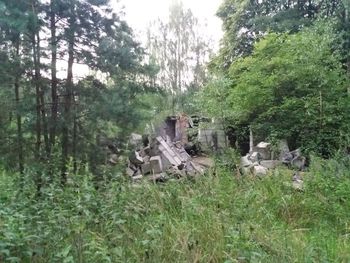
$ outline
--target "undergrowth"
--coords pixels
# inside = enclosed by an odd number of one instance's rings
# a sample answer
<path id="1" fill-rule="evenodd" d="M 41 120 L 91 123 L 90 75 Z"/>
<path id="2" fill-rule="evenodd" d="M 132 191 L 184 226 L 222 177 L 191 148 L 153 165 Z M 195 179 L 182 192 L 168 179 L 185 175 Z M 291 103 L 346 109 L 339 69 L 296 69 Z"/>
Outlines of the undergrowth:
<path id="1" fill-rule="evenodd" d="M 151 183 L 131 184 L 122 177 L 96 187 L 96 183 L 88 172 L 70 179 L 69 184 L 64 188 L 54 183 L 42 189 L 41 196 L 36 195 L 35 186 L 30 179 L 33 175 L 27 170 L 24 187 L 20 189 L 17 182 L 17 176 L 3 171 L 0 176 L 0 262 L 184 262 L 350 262 L 350 172 L 348 160 L 329 160 L 313 159 L 309 170 L 304 176 L 305 186 L 303 191 L 295 191 L 291 185 L 291 171 L 279 169 L 262 179 L 247 177 L 239 178 L 218 163 L 216 168 L 205 176 L 193 180 L 185 179 L 156 185 Z"/>

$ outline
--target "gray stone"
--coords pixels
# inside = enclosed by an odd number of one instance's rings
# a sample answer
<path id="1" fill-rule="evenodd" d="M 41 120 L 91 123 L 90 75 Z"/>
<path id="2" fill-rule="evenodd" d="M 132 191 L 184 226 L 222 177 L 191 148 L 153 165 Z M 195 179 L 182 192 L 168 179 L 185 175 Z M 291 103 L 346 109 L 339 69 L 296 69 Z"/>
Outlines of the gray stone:
<path id="1" fill-rule="evenodd" d="M 135 171 L 128 167 L 127 166 L 126 173 L 129 177 L 132 177 L 135 173 Z"/>
<path id="2" fill-rule="evenodd" d="M 249 166 L 245 167 L 242 167 L 241 170 L 244 175 L 245 175 L 249 174 L 253 172 L 253 166 Z"/>
<path id="3" fill-rule="evenodd" d="M 287 140 L 283 139 L 281 140 L 280 140 L 278 145 L 279 159 L 280 160 L 282 161 L 287 160 L 288 158 L 289 157 L 285 155 L 288 154 L 289 154 L 290 150 L 288 145 Z M 287 157 L 287 158 L 287 159 L 285 158 Z"/>
<path id="4" fill-rule="evenodd" d="M 305 157 L 299 156 L 297 157 L 295 157 L 291 162 L 292 167 L 297 168 L 299 170 L 303 170 L 305 167 Z"/>
<path id="5" fill-rule="evenodd" d="M 290 154 L 294 155 L 293 156 L 293 158 L 300 157 L 302 156 L 301 151 L 299 148 L 295 150 L 290 152 Z"/>
<path id="6" fill-rule="evenodd" d="M 271 158 L 271 152 L 270 147 L 271 149 L 271 144 L 269 143 L 264 142 L 260 142 L 256 147 L 253 147 L 253 151 L 258 152 L 263 160 L 270 160 Z"/>
<path id="7" fill-rule="evenodd" d="M 178 179 L 182 177 L 185 177 L 186 175 L 186 171 L 184 170 L 180 170 L 175 167 L 170 167 L 172 168 L 169 168 L 166 172 L 168 175 L 174 178 L 178 178 Z"/>
<path id="8" fill-rule="evenodd" d="M 249 159 L 249 155 L 248 155 L 241 157 L 240 165 L 243 169 L 243 167 L 248 167 L 252 165 L 252 163 Z"/>
<path id="9" fill-rule="evenodd" d="M 141 165 L 141 171 L 143 175 L 146 175 L 151 173 L 152 172 L 151 163 L 149 162 L 145 162 L 145 163 Z"/>
<path id="10" fill-rule="evenodd" d="M 299 172 L 295 172 L 293 175 L 292 180 L 292 185 L 295 190 L 303 191 L 304 185 L 303 180 Z"/>
<path id="11" fill-rule="evenodd" d="M 286 164 L 290 164 L 293 159 L 293 155 L 289 152 L 284 153 L 282 156 L 281 154 L 281 159 L 282 163 Z"/>
<path id="12" fill-rule="evenodd" d="M 143 157 L 144 163 L 149 163 L 150 161 L 150 159 L 151 157 L 147 155 L 148 156 Z"/>
<path id="13" fill-rule="evenodd" d="M 142 158 L 143 156 L 143 158 L 150 155 L 150 147 L 148 146 L 143 148 L 142 148 L 139 153 Z"/>
<path id="14" fill-rule="evenodd" d="M 153 174 L 159 174 L 163 172 L 163 169 L 162 160 L 160 156 L 154 156 L 150 158 L 150 163 L 151 169 Z"/>
<path id="15" fill-rule="evenodd" d="M 109 160 L 108 160 L 110 164 L 115 165 L 118 163 L 118 155 L 114 154 L 110 155 L 110 156 Z"/>
<path id="16" fill-rule="evenodd" d="M 258 166 L 254 166 L 254 174 L 257 176 L 263 176 L 267 175 L 268 169 L 260 165 L 256 165 Z"/>
<path id="17" fill-rule="evenodd" d="M 282 164 L 282 162 L 277 160 L 262 160 L 261 162 L 260 160 L 260 165 L 268 169 L 273 169 L 277 167 L 277 166 Z"/>
<path id="18" fill-rule="evenodd" d="M 279 141 L 278 148 L 280 152 L 280 153 L 289 152 L 290 152 L 290 151 L 287 140 L 285 139 L 283 139 Z"/>
<path id="19" fill-rule="evenodd" d="M 214 166 L 214 162 L 213 159 L 206 157 L 200 156 L 202 157 L 195 157 L 192 159 L 192 163 L 193 162 L 201 166 L 206 168 L 210 168 Z"/>
<path id="20" fill-rule="evenodd" d="M 299 191 L 303 191 L 304 187 L 304 184 L 302 180 L 297 180 L 299 181 L 294 181 L 293 180 L 292 185 L 294 189 Z"/>
<path id="21" fill-rule="evenodd" d="M 132 146 L 140 146 L 142 143 L 142 135 L 134 133 L 133 133 L 130 135 L 129 142 Z"/>
<path id="22" fill-rule="evenodd" d="M 142 179 L 143 177 L 143 175 L 141 174 L 139 175 L 133 176 L 132 179 L 133 181 L 137 181 Z"/>
<path id="23" fill-rule="evenodd" d="M 254 163 L 255 162 L 259 162 L 259 161 L 261 158 L 261 156 L 259 152 L 253 152 L 250 156 L 250 161 Z"/>
<path id="24" fill-rule="evenodd" d="M 185 158 L 182 156 L 181 155 L 175 147 L 167 143 L 162 137 L 159 136 L 155 139 L 157 140 L 159 144 L 158 148 L 161 153 L 162 157 L 167 160 L 170 164 L 175 166 L 177 167 L 181 165 L 182 165 L 183 162 L 188 161 L 183 159 Z"/>
<path id="25" fill-rule="evenodd" d="M 260 142 L 256 147 L 261 148 L 270 148 L 271 144 L 271 143 L 264 142 Z"/>
<path id="26" fill-rule="evenodd" d="M 194 169 L 193 170 L 190 168 L 186 169 L 190 171 L 191 171 L 191 170 L 195 172 L 196 173 L 203 174 L 205 170 L 201 165 L 196 164 L 196 163 L 191 161 L 190 163 L 189 161 L 190 166 Z"/>
<path id="27" fill-rule="evenodd" d="M 130 162 L 138 166 L 144 163 L 144 160 L 143 159 L 137 151 L 134 151 L 130 156 L 129 158 Z"/>
<path id="28" fill-rule="evenodd" d="M 200 143 L 207 148 L 216 150 L 225 148 L 227 145 L 228 140 L 225 133 L 222 129 L 208 129 L 200 128 L 198 131 L 198 142 Z"/>

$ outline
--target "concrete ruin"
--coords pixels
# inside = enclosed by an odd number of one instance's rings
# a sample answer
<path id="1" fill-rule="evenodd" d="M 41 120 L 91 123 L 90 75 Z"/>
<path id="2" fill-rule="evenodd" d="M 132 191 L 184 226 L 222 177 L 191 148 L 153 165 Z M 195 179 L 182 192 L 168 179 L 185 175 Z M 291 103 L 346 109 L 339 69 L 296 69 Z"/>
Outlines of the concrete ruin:
<path id="1" fill-rule="evenodd" d="M 163 182 L 171 178 L 179 178 L 187 176 L 195 176 L 203 174 L 206 170 L 214 165 L 211 159 L 202 155 L 202 151 L 197 150 L 205 148 L 212 152 L 217 152 L 228 146 L 228 139 L 225 134 L 224 130 L 220 129 L 209 120 L 205 118 L 205 125 L 200 125 L 198 121 L 194 121 L 188 116 L 182 113 L 177 116 L 169 116 L 156 128 L 153 127 L 153 134 L 148 136 L 146 141 L 143 136 L 133 133 L 130 137 L 129 144 L 134 148 L 129 157 L 129 161 L 126 173 L 134 180 L 145 178 L 155 182 Z M 259 177 L 267 175 L 269 171 L 279 166 L 284 165 L 297 171 L 303 171 L 305 167 L 305 157 L 302 156 L 300 149 L 290 151 L 286 140 L 280 140 L 278 147 L 272 147 L 271 143 L 267 142 L 260 142 L 254 145 L 251 131 L 250 142 L 250 150 L 245 156 L 241 157 L 240 169 L 243 174 L 252 174 Z M 194 131 L 191 135 L 190 131 Z"/>
<path id="2" fill-rule="evenodd" d="M 255 146 L 251 145 L 251 151 L 247 154 L 245 156 L 241 157 L 240 168 L 243 174 L 251 173 L 257 176 L 263 176 L 267 174 L 269 170 L 273 169 L 281 165 L 285 165 L 292 169 L 299 171 L 303 171 L 305 167 L 305 163 L 306 159 L 301 153 L 300 148 L 293 151 L 290 151 L 287 143 L 284 139 L 279 142 L 277 153 L 272 150 L 271 143 L 261 142 Z M 277 155 L 277 159 L 273 158 Z"/>
<path id="3" fill-rule="evenodd" d="M 130 135 L 130 146 L 138 148 L 130 154 L 128 166 L 126 172 L 133 180 L 137 180 L 143 178 L 158 182 L 162 182 L 172 177 L 196 176 L 204 173 L 206 169 L 210 168 L 213 164 L 210 158 L 203 156 L 199 157 L 190 156 L 184 148 L 189 144 L 188 129 L 195 127 L 190 117 L 184 114 L 176 116 L 169 116 L 155 129 L 155 133 L 148 138 L 148 144 L 140 147 L 143 136 L 135 134 Z"/>

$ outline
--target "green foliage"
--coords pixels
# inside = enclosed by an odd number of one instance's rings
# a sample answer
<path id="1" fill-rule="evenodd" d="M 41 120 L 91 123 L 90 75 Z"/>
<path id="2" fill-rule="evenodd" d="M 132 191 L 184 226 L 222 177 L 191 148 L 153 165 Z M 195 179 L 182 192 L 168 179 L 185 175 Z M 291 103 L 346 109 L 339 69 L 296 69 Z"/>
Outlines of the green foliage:
<path id="1" fill-rule="evenodd" d="M 230 67 L 229 74 L 231 83 L 230 87 L 217 83 L 209 84 L 203 93 L 209 109 L 216 109 L 214 115 L 229 117 L 234 125 L 247 124 L 253 125 L 254 131 L 258 136 L 265 138 L 272 135 L 278 138 L 287 138 L 293 145 L 302 146 L 307 150 L 327 156 L 333 151 L 345 146 L 348 141 L 344 136 L 349 130 L 349 97 L 347 93 L 346 85 L 348 78 L 342 67 L 338 53 L 333 46 L 336 41 L 336 36 L 333 32 L 331 24 L 320 23 L 315 26 L 292 35 L 270 33 L 256 44 L 252 55 L 238 60 Z"/>
<path id="2" fill-rule="evenodd" d="M 71 156 L 75 162 L 88 163 L 92 166 L 105 163 L 105 157 L 92 157 L 100 146 L 96 140 L 97 136 L 105 136 L 121 143 L 125 142 L 126 138 L 130 131 L 139 128 L 151 115 L 151 106 L 142 102 L 142 96 L 157 91 L 156 83 L 150 83 L 149 78 L 155 74 L 154 65 L 143 65 L 144 51 L 134 37 L 132 30 L 124 20 L 109 7 L 107 0 L 89 1 L 65 1 L 59 0 L 45 1 L 7 1 L 0 1 L 0 109 L 2 113 L 0 117 L 1 160 L 8 168 L 15 169 L 24 164 L 39 166 L 43 169 L 53 169 L 61 164 L 62 168 Z M 95 74 L 82 78 L 81 72 L 76 71 L 75 62 L 84 64 L 91 70 L 95 70 Z M 65 78 L 61 78 L 63 72 L 62 67 L 68 71 Z M 63 156 L 64 161 L 59 161 L 59 155 Z M 71 67 L 64 61 L 72 62 Z M 111 134 L 111 126 L 115 133 Z M 42 35 L 45 41 L 40 41 Z M 79 79 L 78 83 L 72 80 Z"/>
<path id="3" fill-rule="evenodd" d="M 232 85 L 231 80 L 222 76 L 217 77 L 213 77 L 206 85 L 204 89 L 200 90 L 198 97 L 198 102 L 197 102 L 199 106 L 201 111 L 210 117 L 218 117 L 223 119 L 231 115 L 232 111 L 227 103 L 226 99 L 229 94 L 229 89 Z"/>
<path id="4" fill-rule="evenodd" d="M 305 190 L 301 192 L 294 190 L 291 185 L 291 172 L 283 168 L 262 179 L 248 178 L 237 178 L 223 165 L 219 163 L 214 173 L 194 180 L 181 180 L 161 185 L 150 184 L 145 182 L 139 185 L 132 185 L 116 175 L 110 183 L 100 183 L 97 189 L 88 171 L 69 177 L 67 186 L 62 189 L 58 182 L 43 188 L 39 198 L 35 193 L 35 187 L 30 170 L 26 172 L 24 187 L 20 189 L 16 181 L 17 175 L 0 172 L 0 260 L 6 262 L 162 262 L 192 262 L 196 261 L 213 262 L 234 262 L 238 261 L 263 262 L 344 262 L 350 261 L 349 232 L 348 219 L 350 215 L 350 178 L 348 160 L 329 160 L 313 159 L 309 172 L 304 175 Z"/>
<path id="5" fill-rule="evenodd" d="M 345 9 L 346 5 L 339 1 L 328 0 L 324 1 L 314 0 L 307 1 L 289 0 L 291 1 L 279 0 L 274 1 L 268 0 L 257 1 L 243 0 L 224 0 L 217 13 L 218 17 L 223 20 L 224 36 L 221 48 L 218 55 L 212 62 L 212 68 L 225 71 L 229 68 L 231 64 L 240 58 L 251 55 L 255 43 L 268 32 L 284 32 L 295 33 L 308 26 L 312 25 L 317 18 L 334 18 L 344 20 Z M 347 30 L 345 25 L 342 29 Z"/>
<path id="6" fill-rule="evenodd" d="M 207 76 L 206 64 L 212 51 L 209 40 L 201 35 L 201 31 L 207 30 L 199 22 L 190 9 L 185 8 L 182 1 L 173 1 L 170 6 L 169 11 L 169 18 L 165 21 L 158 20 L 153 22 L 150 26 L 147 33 L 147 50 L 149 57 L 150 64 L 154 63 L 158 65 L 159 70 L 154 79 L 159 86 L 171 94 L 177 94 L 177 100 L 181 99 L 181 95 L 190 89 L 198 89 L 204 85 Z M 178 101 L 172 102 L 174 111 Z M 182 101 L 182 104 L 187 103 Z"/>

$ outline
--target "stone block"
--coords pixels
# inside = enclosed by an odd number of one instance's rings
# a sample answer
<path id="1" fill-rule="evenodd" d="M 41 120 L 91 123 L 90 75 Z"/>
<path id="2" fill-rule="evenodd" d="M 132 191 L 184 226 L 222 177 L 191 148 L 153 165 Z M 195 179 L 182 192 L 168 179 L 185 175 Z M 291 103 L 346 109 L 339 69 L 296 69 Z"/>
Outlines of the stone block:
<path id="1" fill-rule="evenodd" d="M 258 166 L 254 166 L 254 174 L 257 176 L 263 176 L 267 175 L 268 169 L 260 165 L 256 165 Z"/>
<path id="2" fill-rule="evenodd" d="M 292 167 L 297 168 L 299 170 L 303 170 L 305 167 L 305 157 L 299 156 L 295 158 L 291 161 L 291 163 Z"/>
<path id="3" fill-rule="evenodd" d="M 260 160 L 260 165 L 268 169 L 273 169 L 277 167 L 277 166 L 282 164 L 282 162 L 277 160 L 262 160 L 261 162 Z"/>
<path id="4" fill-rule="evenodd" d="M 278 148 L 281 153 L 287 152 L 291 152 L 290 151 L 287 140 L 283 139 L 281 140 L 280 140 L 278 144 Z"/>
<path id="5" fill-rule="evenodd" d="M 133 164 L 138 166 L 144 163 L 144 160 L 143 159 L 137 151 L 134 151 L 134 153 L 133 151 L 129 157 L 130 162 L 133 163 Z"/>
<path id="6" fill-rule="evenodd" d="M 210 149 L 222 149 L 228 146 L 227 145 L 228 140 L 226 135 L 224 131 L 220 129 L 212 129 L 206 128 L 208 129 L 199 129 L 198 132 L 198 140 L 201 144 Z"/>
<path id="7" fill-rule="evenodd" d="M 290 164 L 293 158 L 293 156 L 290 152 L 286 152 L 282 154 L 281 153 L 281 158 L 280 156 L 282 163 L 286 164 Z"/>
<path id="8" fill-rule="evenodd" d="M 255 162 L 259 162 L 259 161 L 261 158 L 261 156 L 259 152 L 253 152 L 250 156 L 250 161 L 254 163 Z"/>
<path id="9" fill-rule="evenodd" d="M 253 147 L 253 151 L 258 152 L 263 160 L 270 160 L 271 158 L 271 144 L 269 143 L 264 142 L 260 142 L 256 147 Z"/>
<path id="10" fill-rule="evenodd" d="M 118 163 L 118 155 L 114 154 L 110 155 L 110 156 L 109 160 L 108 160 L 110 164 L 115 165 Z"/>
<path id="11" fill-rule="evenodd" d="M 261 142 L 256 146 L 259 148 L 270 148 L 271 144 L 266 142 Z"/>
<path id="12" fill-rule="evenodd" d="M 162 160 L 160 156 L 154 156 L 150 158 L 150 163 L 151 169 L 153 174 L 159 174 L 163 172 L 163 169 Z"/>
<path id="13" fill-rule="evenodd" d="M 243 167 L 248 167 L 252 165 L 252 163 L 249 159 L 249 155 L 247 155 L 242 157 L 241 156 L 240 166 Z"/>
<path id="14" fill-rule="evenodd" d="M 151 173 L 152 172 L 151 163 L 149 162 L 147 162 L 141 165 L 141 171 L 143 175 L 146 175 Z"/>
<path id="15" fill-rule="evenodd" d="M 127 166 L 126 173 L 129 177 L 132 177 L 135 173 L 135 171 L 128 167 Z"/>
<path id="16" fill-rule="evenodd" d="M 143 148 L 142 148 L 139 153 L 142 158 L 143 156 L 143 158 L 150 155 L 150 147 L 148 146 Z"/>
<path id="17" fill-rule="evenodd" d="M 295 150 L 290 152 L 290 154 L 294 155 L 293 156 L 293 158 L 300 157 L 302 156 L 301 151 L 299 148 Z"/>
<path id="18" fill-rule="evenodd" d="M 138 146 L 142 145 L 142 135 L 134 133 L 133 133 L 130 135 L 129 142 L 132 146 Z"/>
<path id="19" fill-rule="evenodd" d="M 242 167 L 241 170 L 243 175 L 251 174 L 253 170 L 253 166 L 245 166 L 247 167 Z"/>
<path id="20" fill-rule="evenodd" d="M 133 176 L 132 179 L 134 181 L 138 181 L 142 179 L 143 177 L 143 175 L 141 174 L 139 175 Z"/>

